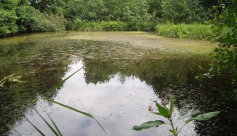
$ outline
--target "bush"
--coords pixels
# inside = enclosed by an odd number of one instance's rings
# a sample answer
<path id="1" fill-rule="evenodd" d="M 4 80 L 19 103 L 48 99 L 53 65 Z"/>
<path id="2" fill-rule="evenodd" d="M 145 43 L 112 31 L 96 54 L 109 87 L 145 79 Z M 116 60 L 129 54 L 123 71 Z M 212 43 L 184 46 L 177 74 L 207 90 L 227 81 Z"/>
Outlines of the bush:
<path id="1" fill-rule="evenodd" d="M 42 13 L 39 14 L 38 13 L 36 17 L 32 17 L 31 19 L 32 23 L 30 25 L 31 30 L 34 31 L 40 31 L 44 32 L 55 31 L 62 31 L 66 30 L 65 26 L 68 22 L 67 20 L 59 16 L 54 15 L 50 15 Z"/>
<path id="2" fill-rule="evenodd" d="M 214 37 L 219 37 L 224 34 L 222 33 L 225 31 L 216 31 L 213 29 L 211 28 L 214 26 L 210 25 L 194 24 L 183 24 L 175 25 L 168 23 L 169 24 L 157 25 L 156 24 L 155 29 L 157 33 L 157 35 L 162 36 L 173 38 L 186 38 L 202 40 L 210 40 Z"/>
<path id="3" fill-rule="evenodd" d="M 17 17 L 14 10 L 3 10 L 1 7 L 0 10 L 0 17 L 1 15 L 0 20 L 0 36 L 4 36 L 8 34 L 17 32 L 18 27 L 17 27 L 16 23 Z"/>
<path id="4" fill-rule="evenodd" d="M 18 17 L 17 22 L 18 27 L 19 27 L 18 31 L 23 32 L 29 31 L 33 31 L 31 27 L 35 23 L 36 23 L 37 18 L 36 18 L 40 12 L 33 7 L 31 6 L 18 6 L 20 7 L 16 7 L 16 13 Z"/>
<path id="5" fill-rule="evenodd" d="M 78 19 L 74 21 L 72 26 L 72 30 L 79 31 L 114 31 L 149 31 L 154 30 L 154 28 L 155 24 L 151 22 L 140 22 L 134 23 L 136 22 L 129 23 L 131 22 L 124 22 L 117 20 L 119 21 L 112 21 L 104 22 L 106 21 L 96 22 L 87 22 L 83 20 L 79 19 Z"/>
<path id="6" fill-rule="evenodd" d="M 78 19 L 74 21 L 72 26 L 72 30 L 81 31 L 103 31 L 101 30 L 108 31 L 122 31 L 127 30 L 127 23 L 121 22 L 122 21 L 117 21 L 103 22 L 105 21 L 99 22 L 89 22 L 83 21 L 79 19 Z"/>

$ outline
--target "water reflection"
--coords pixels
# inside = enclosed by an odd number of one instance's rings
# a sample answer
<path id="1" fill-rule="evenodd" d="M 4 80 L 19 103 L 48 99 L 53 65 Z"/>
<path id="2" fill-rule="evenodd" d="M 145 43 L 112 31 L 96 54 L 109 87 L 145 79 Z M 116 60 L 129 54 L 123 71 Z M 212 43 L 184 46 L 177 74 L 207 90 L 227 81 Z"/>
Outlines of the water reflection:
<path id="1" fill-rule="evenodd" d="M 206 56 L 198 55 L 193 55 L 185 56 L 174 54 L 168 56 L 162 55 L 161 50 L 142 49 L 125 44 L 111 42 L 80 40 L 68 40 L 63 39 L 55 41 L 53 40 L 15 44 L 10 44 L 6 46 L 0 46 L 1 65 L 0 74 L 0 79 L 10 74 L 14 73 L 22 76 L 23 84 L 8 83 L 4 85 L 0 92 L 0 107 L 1 127 L 29 103 L 84 65 L 85 67 L 60 87 L 49 94 L 46 97 L 81 110 L 92 114 L 103 126 L 109 135 L 169 135 L 170 126 L 164 125 L 158 128 L 152 128 L 148 130 L 137 132 L 130 130 L 134 125 L 138 125 L 148 121 L 162 119 L 162 118 L 149 113 L 147 109 L 149 105 L 156 106 L 149 100 L 155 100 L 159 102 L 163 99 L 167 98 L 170 91 L 175 100 L 175 118 L 182 116 L 196 109 L 206 112 L 220 110 L 221 114 L 207 122 L 197 121 L 186 126 L 181 135 L 194 135 L 198 134 L 205 135 L 231 135 L 236 133 L 235 126 L 236 112 L 235 103 L 229 103 L 220 98 L 219 91 L 229 89 L 227 85 L 221 80 L 214 82 L 210 80 L 195 80 L 198 64 L 206 65 L 209 61 Z M 48 118 L 39 106 L 41 106 L 47 111 L 58 126 L 64 135 L 105 135 L 95 121 L 77 113 L 42 100 L 40 100 L 33 106 L 46 118 Z M 39 135 L 25 119 L 19 118 L 13 124 L 16 129 L 24 135 Z M 23 113 L 47 135 L 53 135 L 42 120 L 33 110 L 30 109 Z M 15 135 L 14 131 L 9 131 L 5 129 L 2 135 Z M 180 128 L 183 122 L 180 122 L 176 125 Z"/>
<path id="2" fill-rule="evenodd" d="M 164 119 L 164 118 L 156 116 L 148 112 L 147 108 L 149 105 L 156 106 L 149 100 L 154 100 L 161 101 L 161 99 L 156 96 L 153 91 L 152 86 L 148 86 L 145 82 L 141 82 L 138 78 L 132 77 L 126 77 L 126 81 L 122 84 L 121 84 L 119 75 L 114 75 L 114 77 L 110 78 L 109 82 L 101 84 L 88 84 L 85 82 L 84 75 L 85 71 L 80 71 L 76 75 L 69 79 L 64 85 L 64 86 L 58 93 L 54 100 L 65 104 L 80 110 L 88 112 L 92 114 L 103 126 L 109 135 L 129 135 L 133 136 L 140 135 L 169 135 L 170 126 L 166 125 L 162 126 L 159 128 L 153 128 L 145 131 L 137 132 L 131 130 L 132 126 L 146 122 L 152 120 L 160 119 Z M 104 135 L 103 132 L 95 121 L 90 119 L 89 118 L 64 108 L 60 107 L 56 105 L 49 105 L 44 101 L 39 101 L 38 105 L 44 105 L 44 109 L 48 111 L 55 121 L 55 122 L 62 131 L 64 135 Z M 28 128 L 27 132 L 21 131 L 28 126 L 28 122 L 24 122 L 18 127 L 15 128 L 20 131 L 24 134 L 36 134 L 38 133 Z M 44 130 L 49 134 L 51 133 L 44 124 L 44 123 L 39 117 L 31 116 L 37 121 L 37 125 Z M 71 69 L 64 77 L 68 76 L 74 71 L 80 68 L 82 65 L 81 63 L 77 63 L 73 65 L 70 65 Z M 194 129 L 184 129 L 183 133 L 188 134 L 195 134 Z M 178 116 L 179 112 L 175 110 L 176 117 Z M 189 127 L 194 128 L 193 124 L 190 124 Z M 37 109 L 41 111 L 40 107 Z"/>

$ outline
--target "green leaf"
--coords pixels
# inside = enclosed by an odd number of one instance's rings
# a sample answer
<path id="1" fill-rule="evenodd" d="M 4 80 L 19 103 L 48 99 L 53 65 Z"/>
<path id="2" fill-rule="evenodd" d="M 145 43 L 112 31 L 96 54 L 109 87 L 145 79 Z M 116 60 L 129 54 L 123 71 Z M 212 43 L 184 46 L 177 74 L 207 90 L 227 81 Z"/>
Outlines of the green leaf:
<path id="1" fill-rule="evenodd" d="M 60 103 L 49 99 L 44 98 L 47 100 L 59 105 L 69 109 L 77 112 L 82 114 L 91 118 L 94 118 L 91 114 L 81 111 L 66 105 Z"/>
<path id="2" fill-rule="evenodd" d="M 216 112 L 211 112 L 199 115 L 194 119 L 199 120 L 207 120 L 211 118 L 212 117 L 216 116 L 221 112 L 219 111 L 214 111 Z"/>
<path id="3" fill-rule="evenodd" d="M 163 116 L 163 114 L 154 112 L 151 113 L 158 115 Z"/>
<path id="4" fill-rule="evenodd" d="M 97 125 L 98 123 L 101 128 L 105 133 L 107 135 L 106 131 L 104 129 L 101 125 L 91 114 L 77 110 L 77 109 L 71 107 L 60 103 L 49 99 L 43 98 L 45 99 L 59 105 L 69 109 L 77 112 L 89 117 L 95 119 L 97 123 Z"/>
<path id="5" fill-rule="evenodd" d="M 170 111 L 170 116 L 172 116 L 173 109 L 174 103 L 172 95 L 169 93 L 170 97 L 170 109 L 169 113 Z"/>
<path id="6" fill-rule="evenodd" d="M 21 134 L 17 131 L 9 124 L 7 124 L 8 127 L 12 129 L 21 136 Z"/>
<path id="7" fill-rule="evenodd" d="M 135 126 L 131 129 L 138 131 L 142 131 L 140 130 L 147 129 L 152 127 L 156 127 L 154 126 L 158 127 L 159 125 L 166 124 L 164 122 L 160 120 L 155 120 L 157 121 L 150 121 L 142 124 L 138 126 Z"/>
<path id="8" fill-rule="evenodd" d="M 159 112 L 160 112 L 160 115 L 166 118 L 170 118 L 171 116 L 167 111 L 165 108 L 160 105 L 155 101 L 153 102 L 155 102 Z"/>
<path id="9" fill-rule="evenodd" d="M 190 117 L 192 118 L 190 118 L 186 121 L 184 122 L 187 124 L 190 122 L 194 120 L 195 120 L 197 119 Z"/>
<path id="10" fill-rule="evenodd" d="M 62 135 L 58 128 L 54 122 L 46 111 L 40 106 L 48 116 L 56 129 L 59 135 L 62 136 Z"/>
<path id="11" fill-rule="evenodd" d="M 26 118 L 27 120 L 39 133 L 43 136 L 46 136 L 34 125 L 24 116 L 25 120 Z"/>
<path id="12" fill-rule="evenodd" d="M 196 118 L 191 118 L 193 117 L 190 118 L 186 121 L 184 122 L 188 123 L 194 120 L 207 120 L 211 118 L 212 117 L 216 116 L 221 112 L 219 111 L 214 111 L 216 112 L 211 112 L 203 114 L 198 115 Z"/>
<path id="13" fill-rule="evenodd" d="M 32 107 L 40 116 L 51 130 L 56 136 L 59 136 L 55 130 L 50 126 L 52 125 L 48 125 L 50 124 L 43 118 L 39 112 Z"/>

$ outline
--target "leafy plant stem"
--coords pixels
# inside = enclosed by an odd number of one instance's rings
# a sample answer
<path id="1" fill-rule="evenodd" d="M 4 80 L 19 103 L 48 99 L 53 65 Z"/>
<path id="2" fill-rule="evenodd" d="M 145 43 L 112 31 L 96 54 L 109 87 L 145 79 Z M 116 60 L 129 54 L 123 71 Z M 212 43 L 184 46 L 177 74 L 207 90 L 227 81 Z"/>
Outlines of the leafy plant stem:
<path id="1" fill-rule="evenodd" d="M 172 119 L 169 119 L 170 122 L 172 127 L 174 136 L 177 136 L 177 133 L 175 129 L 174 128 L 173 124 Z"/>

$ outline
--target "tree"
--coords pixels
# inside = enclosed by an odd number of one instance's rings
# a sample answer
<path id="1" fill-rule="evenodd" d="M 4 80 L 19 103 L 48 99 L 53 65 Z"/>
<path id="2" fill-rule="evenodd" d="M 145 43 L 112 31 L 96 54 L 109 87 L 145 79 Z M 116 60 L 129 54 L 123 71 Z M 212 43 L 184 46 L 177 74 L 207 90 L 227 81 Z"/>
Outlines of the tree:
<path id="1" fill-rule="evenodd" d="M 223 77 L 231 78 L 231 81 L 229 81 L 233 86 L 233 87 L 237 86 L 237 13 L 237 0 L 225 0 L 226 4 L 222 4 L 219 6 L 215 6 L 215 8 L 220 7 L 218 8 L 222 8 L 223 13 L 219 16 L 219 21 L 217 25 L 217 29 L 220 31 L 224 29 L 228 30 L 225 35 L 221 38 L 220 38 L 216 41 L 220 42 L 219 47 L 219 48 L 214 49 L 214 51 L 210 54 L 213 61 L 213 62 L 214 63 L 210 64 L 210 68 L 203 68 L 200 66 L 201 71 L 202 70 L 207 70 L 205 74 L 203 75 L 199 74 L 200 77 L 206 76 L 211 78 L 212 77 L 220 76 Z"/>
<path id="2" fill-rule="evenodd" d="M 130 22 L 140 22 L 149 21 L 151 17 L 151 16 L 148 12 L 148 6 L 149 8 L 147 1 L 145 0 L 133 0 L 135 1 L 131 1 L 128 6 L 125 7 L 125 11 L 126 11 L 124 14 L 126 20 Z"/>
<path id="3" fill-rule="evenodd" d="M 183 22 L 187 23 L 198 22 L 203 22 L 204 19 L 208 20 L 206 12 L 202 6 L 200 5 L 198 0 L 182 0 L 178 1 L 174 0 L 162 0 L 162 6 L 161 4 L 162 10 L 162 18 L 166 19 L 164 20 L 169 20 L 173 22 L 174 23 L 178 23 Z"/>
<path id="4" fill-rule="evenodd" d="M 228 2 L 224 1 L 228 4 L 224 4 L 220 6 L 223 10 L 222 9 L 223 13 L 219 16 L 220 22 L 218 23 L 218 27 L 220 30 L 225 28 L 229 28 L 229 29 L 224 37 L 219 39 L 218 42 L 220 42 L 219 47 L 220 48 L 216 48 L 212 54 L 212 58 L 214 62 L 217 62 L 217 64 L 213 64 L 210 66 L 212 66 L 209 71 L 211 74 L 226 75 L 224 76 L 231 74 L 232 80 L 232 84 L 237 85 L 237 79 L 236 74 L 237 76 L 237 65 L 236 67 L 237 61 L 237 13 L 237 0 L 230 0 Z"/>
<path id="5" fill-rule="evenodd" d="M 0 36 L 6 36 L 8 34 L 17 32 L 18 27 L 17 27 L 16 23 L 17 17 L 14 10 L 5 10 L 1 8 L 0 9 L 0 17 L 1 15 L 0 22 Z"/>

